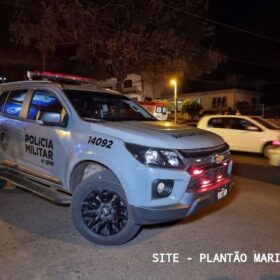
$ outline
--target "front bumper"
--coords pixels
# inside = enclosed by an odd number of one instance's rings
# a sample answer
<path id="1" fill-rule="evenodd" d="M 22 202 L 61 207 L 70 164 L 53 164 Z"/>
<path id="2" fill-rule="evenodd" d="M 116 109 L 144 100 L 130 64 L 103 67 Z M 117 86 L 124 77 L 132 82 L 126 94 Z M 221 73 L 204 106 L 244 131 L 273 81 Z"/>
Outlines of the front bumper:
<path id="1" fill-rule="evenodd" d="M 223 188 L 227 187 L 227 191 L 229 194 L 232 190 L 234 183 L 231 179 L 226 185 L 223 185 L 205 192 L 195 193 L 188 193 L 188 197 L 186 203 L 180 203 L 180 204 L 164 206 L 148 208 L 149 207 L 138 207 L 130 206 L 130 210 L 134 218 L 135 223 L 140 225 L 162 223 L 182 219 L 196 212 L 200 209 L 211 205 L 219 201 L 217 198 L 217 192 Z"/>

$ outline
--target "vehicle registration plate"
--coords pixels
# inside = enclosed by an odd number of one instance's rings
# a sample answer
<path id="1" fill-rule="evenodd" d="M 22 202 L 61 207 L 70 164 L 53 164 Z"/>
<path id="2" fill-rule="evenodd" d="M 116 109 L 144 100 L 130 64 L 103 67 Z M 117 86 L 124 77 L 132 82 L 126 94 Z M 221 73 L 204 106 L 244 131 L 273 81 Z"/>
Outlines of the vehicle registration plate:
<path id="1" fill-rule="evenodd" d="M 222 187 L 224 188 L 218 190 L 217 194 L 217 198 L 218 200 L 221 199 L 226 196 L 228 192 L 226 187 Z"/>

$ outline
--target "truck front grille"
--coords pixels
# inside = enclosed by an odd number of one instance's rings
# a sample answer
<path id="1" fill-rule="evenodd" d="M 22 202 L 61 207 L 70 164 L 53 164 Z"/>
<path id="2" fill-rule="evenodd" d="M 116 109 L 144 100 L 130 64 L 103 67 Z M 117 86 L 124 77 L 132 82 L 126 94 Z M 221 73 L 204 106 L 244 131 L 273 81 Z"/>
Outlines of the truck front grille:
<path id="1" fill-rule="evenodd" d="M 228 144 L 224 144 L 212 148 L 192 150 L 180 150 L 180 152 L 184 157 L 185 164 L 188 166 L 187 171 L 191 175 L 191 179 L 186 191 L 189 192 L 199 192 L 209 190 L 220 186 L 229 182 L 231 177 L 232 162 Z"/>
<path id="2" fill-rule="evenodd" d="M 224 161 L 219 164 L 214 164 L 198 166 L 191 166 L 188 170 L 188 171 L 191 175 L 191 179 L 189 184 L 186 190 L 192 192 L 197 191 L 202 191 L 212 189 L 218 187 L 222 184 L 226 184 L 229 180 L 231 176 L 230 174 L 231 170 L 232 161 L 230 159 L 226 161 Z"/>

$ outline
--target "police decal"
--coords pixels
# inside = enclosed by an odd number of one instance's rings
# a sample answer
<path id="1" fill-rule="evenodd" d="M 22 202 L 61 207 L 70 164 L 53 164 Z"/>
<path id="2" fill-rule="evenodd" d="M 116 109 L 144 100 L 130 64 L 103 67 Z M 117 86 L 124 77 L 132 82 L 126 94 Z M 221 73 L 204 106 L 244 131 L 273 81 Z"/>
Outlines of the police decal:
<path id="1" fill-rule="evenodd" d="M 28 134 L 25 134 L 25 152 L 29 154 L 37 156 L 41 158 L 41 162 L 52 166 L 54 165 L 53 158 L 53 148 L 54 150 L 53 140 L 45 137 L 39 137 Z"/>

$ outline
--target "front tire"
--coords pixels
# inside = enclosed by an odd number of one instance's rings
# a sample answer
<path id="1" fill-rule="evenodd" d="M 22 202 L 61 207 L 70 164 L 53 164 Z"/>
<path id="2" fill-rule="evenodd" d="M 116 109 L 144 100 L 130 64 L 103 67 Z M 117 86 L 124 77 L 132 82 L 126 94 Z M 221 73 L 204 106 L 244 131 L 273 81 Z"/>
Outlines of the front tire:
<path id="1" fill-rule="evenodd" d="M 0 180 L 0 189 L 3 189 L 5 186 L 7 182 L 5 180 L 1 179 Z"/>
<path id="2" fill-rule="evenodd" d="M 121 185 L 116 177 L 109 171 L 103 171 L 92 175 L 80 183 L 74 192 L 71 205 L 72 217 L 75 226 L 80 233 L 91 242 L 104 245 L 117 245 L 125 243 L 132 239 L 137 234 L 140 229 L 140 226 L 135 224 L 131 213 L 128 206 L 127 200 Z"/>

